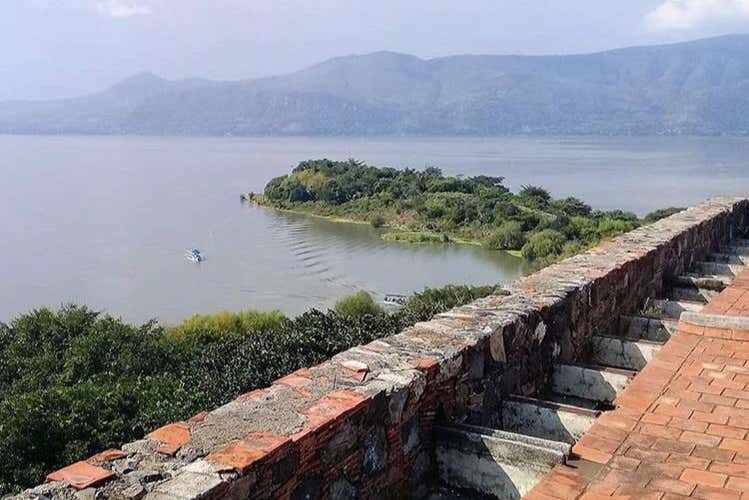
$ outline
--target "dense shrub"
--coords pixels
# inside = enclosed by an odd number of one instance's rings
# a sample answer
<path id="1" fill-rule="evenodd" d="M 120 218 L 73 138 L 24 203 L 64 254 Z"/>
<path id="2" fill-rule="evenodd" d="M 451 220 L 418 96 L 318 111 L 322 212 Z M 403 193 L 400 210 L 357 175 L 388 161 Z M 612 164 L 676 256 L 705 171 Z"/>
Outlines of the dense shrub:
<path id="1" fill-rule="evenodd" d="M 386 222 L 384 217 L 380 215 L 374 215 L 370 220 L 370 222 L 371 226 L 375 228 L 379 228 L 385 225 Z"/>
<path id="2" fill-rule="evenodd" d="M 376 304 L 374 300 L 370 294 L 364 291 L 360 291 L 348 297 L 339 300 L 334 307 L 335 312 L 344 317 L 354 317 L 368 315 L 376 315 L 383 312 L 382 308 Z"/>
<path id="3" fill-rule="evenodd" d="M 390 315 L 379 308 L 369 296 L 358 295 L 331 312 L 312 310 L 288 320 L 279 313 L 222 313 L 210 316 L 196 316 L 172 328 L 164 328 L 151 321 L 138 327 L 80 306 L 66 306 L 57 311 L 42 308 L 16 318 L 8 324 L 0 323 L 0 495 L 43 481 L 44 473 L 139 437 L 164 423 L 185 419 L 202 410 L 217 407 L 245 391 L 268 385 L 275 379 L 301 367 L 316 364 L 349 347 L 396 333 L 412 323 L 429 319 L 432 315 L 491 293 L 492 287 L 452 286 L 414 294 L 400 310 Z"/>
<path id="4" fill-rule="evenodd" d="M 651 223 L 667 217 L 685 210 L 685 207 L 667 207 L 669 208 L 659 209 L 647 214 L 643 219 L 643 223 Z"/>
<path id="5" fill-rule="evenodd" d="M 447 287 L 426 289 L 422 292 L 411 296 L 403 307 L 397 313 L 400 329 L 420 321 L 426 321 L 436 314 L 491 294 L 494 290 L 495 286 L 445 286 Z"/>
<path id="6" fill-rule="evenodd" d="M 592 211 L 591 207 L 575 197 L 569 197 L 558 200 L 554 200 L 551 204 L 551 208 L 556 212 L 571 217 L 576 216 L 585 217 L 590 215 Z"/>
<path id="7" fill-rule="evenodd" d="M 525 238 L 522 225 L 519 221 L 506 221 L 496 230 L 491 235 L 485 242 L 485 246 L 491 249 L 498 250 L 516 250 L 522 248 Z"/>
<path id="8" fill-rule="evenodd" d="M 549 192 L 541 187 L 530 185 L 523 185 L 521 188 L 517 196 L 521 203 L 531 208 L 539 209 L 543 209 L 547 207 L 551 201 L 551 196 Z"/>
<path id="9" fill-rule="evenodd" d="M 528 241 L 522 248 L 522 255 L 526 258 L 530 260 L 544 259 L 556 257 L 562 253 L 566 240 L 564 234 L 552 229 L 545 229 L 536 233 L 532 234 Z"/>
<path id="10" fill-rule="evenodd" d="M 228 311 L 207 315 L 195 315 L 170 328 L 170 333 L 175 336 L 190 337 L 207 334 L 216 335 L 240 335 L 248 332 L 267 331 L 277 329 L 286 318 L 280 311 L 265 312 L 249 310 L 236 313 Z"/>

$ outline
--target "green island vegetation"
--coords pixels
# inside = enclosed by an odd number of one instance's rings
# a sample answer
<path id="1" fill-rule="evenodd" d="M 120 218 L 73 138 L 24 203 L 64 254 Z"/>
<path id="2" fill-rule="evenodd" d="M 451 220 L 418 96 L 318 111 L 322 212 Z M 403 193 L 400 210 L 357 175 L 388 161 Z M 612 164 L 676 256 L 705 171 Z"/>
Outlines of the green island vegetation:
<path id="1" fill-rule="evenodd" d="M 266 184 L 263 195 L 247 194 L 242 198 L 275 208 L 335 219 L 369 223 L 375 228 L 386 228 L 382 238 L 387 240 L 417 243 L 476 243 L 494 250 L 506 250 L 542 265 L 576 253 L 599 242 L 684 209 L 674 207 L 653 212 L 641 220 L 635 214 L 619 210 L 598 212 L 577 198 L 553 199 L 549 192 L 538 186 L 524 186 L 515 194 L 504 186 L 502 177 L 480 176 L 471 177 L 445 176 L 439 168 L 430 167 L 423 170 L 384 168 L 370 166 L 355 160 L 333 161 L 326 159 L 302 161 L 290 174 L 275 178 Z"/>
<path id="2" fill-rule="evenodd" d="M 280 313 L 251 311 L 194 316 L 177 325 L 167 328 L 153 321 L 136 326 L 82 306 L 70 305 L 57 310 L 39 309 L 0 324 L 0 496 L 39 483 L 47 472 L 135 439 L 168 422 L 183 420 L 201 411 L 216 408 L 244 392 L 268 385 L 274 380 L 301 367 L 314 365 L 347 348 L 398 332 L 413 323 L 431 318 L 435 314 L 490 294 L 495 287 L 449 286 L 412 295 L 403 307 L 387 313 L 364 291 L 338 302 L 334 308 L 325 312 L 313 309 L 291 319 Z"/>

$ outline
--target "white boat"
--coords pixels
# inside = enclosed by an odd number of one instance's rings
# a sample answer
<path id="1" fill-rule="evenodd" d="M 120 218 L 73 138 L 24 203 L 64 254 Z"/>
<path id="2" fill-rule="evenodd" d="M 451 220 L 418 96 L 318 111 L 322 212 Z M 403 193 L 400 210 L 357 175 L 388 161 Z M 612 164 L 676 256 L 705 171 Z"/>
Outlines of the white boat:
<path id="1" fill-rule="evenodd" d="M 206 258 L 204 254 L 200 250 L 196 249 L 189 250 L 185 250 L 185 256 L 187 260 L 194 262 L 203 262 Z"/>
<path id="2" fill-rule="evenodd" d="M 409 296 L 399 294 L 386 294 L 383 301 L 385 304 L 403 306 L 406 302 Z"/>

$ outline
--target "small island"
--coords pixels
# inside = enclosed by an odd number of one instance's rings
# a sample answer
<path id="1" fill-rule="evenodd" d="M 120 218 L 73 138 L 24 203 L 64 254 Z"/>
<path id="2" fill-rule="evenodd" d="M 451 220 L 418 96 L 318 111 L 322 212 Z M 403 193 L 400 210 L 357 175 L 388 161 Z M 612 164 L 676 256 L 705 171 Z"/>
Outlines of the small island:
<path id="1" fill-rule="evenodd" d="M 268 182 L 262 195 L 249 193 L 242 198 L 272 208 L 345 221 L 368 223 L 384 230 L 382 237 L 388 240 L 418 243 L 467 243 L 480 244 L 490 249 L 507 251 L 536 262 L 547 263 L 572 255 L 601 241 L 682 210 L 674 207 L 654 212 L 641 219 L 632 213 L 620 210 L 599 212 L 575 197 L 555 199 L 542 187 L 527 185 L 514 194 L 503 183 L 505 178 L 485 175 L 472 177 L 445 176 L 439 168 L 431 167 L 421 170 L 371 166 L 355 160 L 337 161 L 323 159 L 303 161 L 287 175 L 275 178 Z"/>

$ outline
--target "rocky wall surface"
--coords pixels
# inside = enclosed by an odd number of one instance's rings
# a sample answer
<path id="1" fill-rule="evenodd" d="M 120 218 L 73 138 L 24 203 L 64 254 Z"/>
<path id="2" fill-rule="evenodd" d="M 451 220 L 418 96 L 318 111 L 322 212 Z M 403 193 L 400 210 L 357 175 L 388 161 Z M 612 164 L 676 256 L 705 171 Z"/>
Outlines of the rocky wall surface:
<path id="1" fill-rule="evenodd" d="M 271 387 L 247 393 L 220 408 L 156 430 L 141 440 L 51 473 L 48 483 L 26 491 L 21 498 L 144 498 L 155 499 L 239 498 L 344 499 L 367 498 L 419 498 L 425 495 L 432 470 L 432 429 L 436 420 L 498 427 L 500 402 L 507 394 L 536 395 L 546 387 L 554 362 L 575 362 L 587 353 L 592 333 L 615 333 L 619 316 L 642 307 L 646 297 L 660 295 L 665 278 L 679 274 L 742 230 L 749 221 L 749 199 L 723 198 L 708 201 L 649 226 L 645 226 L 506 286 L 501 292 L 420 323 L 395 336 L 350 349 L 317 366 L 297 371 L 275 382 Z"/>

